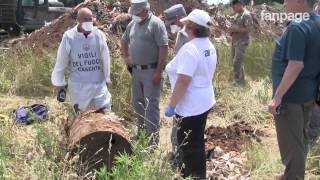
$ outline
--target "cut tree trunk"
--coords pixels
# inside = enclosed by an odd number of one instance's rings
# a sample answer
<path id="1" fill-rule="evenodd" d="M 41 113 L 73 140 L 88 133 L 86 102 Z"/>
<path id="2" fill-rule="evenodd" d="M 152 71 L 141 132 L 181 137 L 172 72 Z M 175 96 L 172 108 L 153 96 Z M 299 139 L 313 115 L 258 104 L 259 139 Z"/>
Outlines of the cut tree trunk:
<path id="1" fill-rule="evenodd" d="M 73 155 L 79 155 L 81 161 L 88 171 L 97 170 L 106 165 L 108 172 L 112 169 L 114 163 L 114 159 L 118 154 L 123 153 L 132 154 L 132 149 L 131 144 L 125 129 L 120 122 L 119 118 L 113 113 L 105 114 L 89 112 L 82 115 L 74 121 L 70 129 L 69 133 L 69 137 L 68 141 L 69 147 Z"/>

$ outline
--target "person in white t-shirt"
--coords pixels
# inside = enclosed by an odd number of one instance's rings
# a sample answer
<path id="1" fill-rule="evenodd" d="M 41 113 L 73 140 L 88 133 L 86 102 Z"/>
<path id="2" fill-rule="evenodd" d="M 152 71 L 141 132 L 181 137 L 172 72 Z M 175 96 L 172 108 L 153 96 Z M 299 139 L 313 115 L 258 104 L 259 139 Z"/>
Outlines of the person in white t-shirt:
<path id="1" fill-rule="evenodd" d="M 52 83 L 59 91 L 67 85 L 64 72 L 67 67 L 70 73 L 68 85 L 70 88 L 71 100 L 76 111 L 85 111 L 91 109 L 100 111 L 111 110 L 111 96 L 106 85 L 110 83 L 110 57 L 105 35 L 102 31 L 93 26 L 93 13 L 87 8 L 81 8 L 78 12 L 77 20 L 78 24 L 73 28 L 65 32 L 64 34 L 58 50 L 56 63 L 51 77 Z"/>
<path id="2" fill-rule="evenodd" d="M 175 57 L 166 67 L 166 71 L 169 77 L 172 93 L 169 106 L 166 109 L 165 116 L 170 117 L 175 116 L 179 121 L 177 136 L 180 147 L 178 149 L 178 157 L 180 160 L 183 177 L 191 176 L 198 179 L 206 179 L 206 173 L 205 149 L 204 134 L 205 127 L 208 114 L 215 104 L 215 98 L 213 84 L 213 79 L 217 61 L 217 57 L 215 48 L 208 38 L 209 34 L 210 17 L 206 11 L 195 9 L 185 18 L 180 20 L 185 24 L 187 33 L 190 41 L 183 46 Z"/>

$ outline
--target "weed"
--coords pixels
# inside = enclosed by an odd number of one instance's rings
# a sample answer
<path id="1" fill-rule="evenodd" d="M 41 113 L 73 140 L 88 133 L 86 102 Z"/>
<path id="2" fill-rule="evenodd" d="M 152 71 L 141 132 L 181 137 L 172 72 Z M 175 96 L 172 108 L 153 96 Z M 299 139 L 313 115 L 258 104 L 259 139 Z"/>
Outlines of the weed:
<path id="1" fill-rule="evenodd" d="M 149 141 L 150 139 L 146 137 L 145 133 L 141 133 L 138 139 L 133 145 L 134 154 L 130 156 L 126 154 L 122 154 L 116 157 L 115 164 L 113 168 L 112 172 L 106 174 L 105 169 L 102 169 L 96 173 L 101 180 L 108 179 L 130 179 L 134 180 L 147 179 L 172 179 L 176 173 L 172 169 L 169 161 L 164 152 L 160 150 L 154 153 L 150 152 L 150 147 L 148 147 Z"/>
<path id="2" fill-rule="evenodd" d="M 252 180 L 253 179 L 259 180 L 264 179 L 272 179 L 273 176 L 278 173 L 282 171 L 282 166 L 278 156 L 278 152 L 277 152 L 270 148 L 265 145 L 254 142 L 255 143 L 246 143 L 245 148 L 247 159 L 246 165 L 249 170 L 250 168 Z"/>
<path id="3" fill-rule="evenodd" d="M 317 175 L 318 178 L 320 178 L 320 142 L 318 139 L 318 142 L 314 144 L 314 145 L 310 147 L 310 151 L 308 155 L 307 164 L 307 169 L 308 173 L 312 174 Z"/>
<path id="4" fill-rule="evenodd" d="M 0 56 L 0 65 L 4 71 L 0 75 L 0 92 L 6 93 L 9 92 L 19 95 L 27 96 L 31 95 L 36 96 L 40 96 L 47 95 L 52 93 L 51 78 L 51 72 L 53 68 L 54 64 L 54 56 L 50 54 L 46 53 L 40 57 L 35 54 L 29 49 L 26 49 L 21 52 L 21 54 L 16 56 L 14 52 L 6 52 Z"/>

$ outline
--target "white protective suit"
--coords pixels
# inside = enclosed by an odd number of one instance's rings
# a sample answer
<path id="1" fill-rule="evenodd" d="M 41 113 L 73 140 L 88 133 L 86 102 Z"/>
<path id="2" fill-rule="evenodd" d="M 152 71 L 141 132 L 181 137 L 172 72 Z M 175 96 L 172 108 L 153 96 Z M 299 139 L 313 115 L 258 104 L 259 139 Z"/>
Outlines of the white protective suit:
<path id="1" fill-rule="evenodd" d="M 111 95 L 108 90 L 107 83 L 110 83 L 110 56 L 104 33 L 95 27 L 91 33 L 86 37 L 78 31 L 77 26 L 65 32 L 58 50 L 56 63 L 51 78 L 53 86 L 65 86 L 67 83 L 66 83 L 64 71 L 68 67 L 70 74 L 68 84 L 70 91 L 72 104 L 75 105 L 77 104 L 80 110 L 83 111 L 90 109 L 99 109 L 105 107 L 110 110 L 111 108 Z"/>

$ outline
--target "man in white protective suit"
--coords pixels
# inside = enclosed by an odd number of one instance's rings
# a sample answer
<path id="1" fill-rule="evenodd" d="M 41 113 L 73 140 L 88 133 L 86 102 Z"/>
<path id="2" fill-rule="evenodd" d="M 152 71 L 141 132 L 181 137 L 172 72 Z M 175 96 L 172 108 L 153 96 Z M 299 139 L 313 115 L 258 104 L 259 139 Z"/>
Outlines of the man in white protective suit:
<path id="1" fill-rule="evenodd" d="M 67 86 L 64 72 L 67 67 L 70 73 L 68 81 L 68 87 L 70 87 L 69 91 L 71 95 L 71 100 L 76 112 L 80 110 L 81 112 L 92 109 L 104 112 L 111 110 L 111 94 L 109 93 L 107 85 L 111 83 L 110 78 L 110 57 L 105 35 L 102 31 L 93 26 L 93 15 L 90 9 L 86 8 L 82 8 L 78 11 L 77 20 L 77 25 L 64 33 L 63 37 L 58 50 L 56 63 L 51 77 L 52 83 L 59 91 Z"/>

